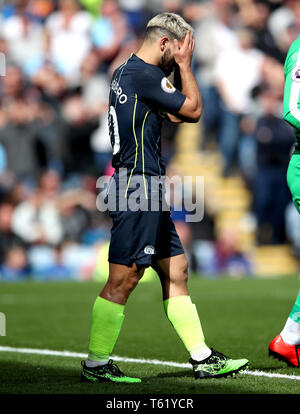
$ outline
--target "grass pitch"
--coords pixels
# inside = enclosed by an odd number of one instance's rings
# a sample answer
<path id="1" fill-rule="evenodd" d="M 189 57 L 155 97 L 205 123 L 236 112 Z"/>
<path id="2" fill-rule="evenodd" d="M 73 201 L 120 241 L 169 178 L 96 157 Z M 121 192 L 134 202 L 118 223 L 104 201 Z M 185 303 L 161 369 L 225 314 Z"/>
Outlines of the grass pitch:
<path id="1" fill-rule="evenodd" d="M 189 283 L 190 294 L 199 312 L 207 344 L 234 358 L 244 357 L 250 359 L 249 374 L 240 374 L 234 378 L 194 381 L 191 368 L 149 364 L 138 362 L 117 362 L 125 374 L 142 377 L 142 384 L 88 384 L 79 382 L 81 358 L 59 356 L 28 354 L 0 351 L 0 394 L 300 394 L 300 381 L 292 377 L 300 378 L 300 369 L 289 367 L 284 363 L 268 357 L 267 347 L 271 339 L 280 332 L 293 305 L 299 288 L 299 279 L 295 277 L 270 279 L 245 279 L 239 280 L 221 279 L 209 280 L 191 276 Z M 87 353 L 93 302 L 102 288 L 102 284 L 91 282 L 58 282 L 47 283 L 26 282 L 17 284 L 0 283 L 0 311 L 6 315 L 6 336 L 0 337 L 0 347 L 32 348 Z M 187 363 L 189 356 L 164 314 L 159 281 L 140 283 L 129 299 L 125 312 L 125 321 L 113 355 L 137 359 L 149 359 Z M 265 378 L 265 373 L 272 375 Z"/>

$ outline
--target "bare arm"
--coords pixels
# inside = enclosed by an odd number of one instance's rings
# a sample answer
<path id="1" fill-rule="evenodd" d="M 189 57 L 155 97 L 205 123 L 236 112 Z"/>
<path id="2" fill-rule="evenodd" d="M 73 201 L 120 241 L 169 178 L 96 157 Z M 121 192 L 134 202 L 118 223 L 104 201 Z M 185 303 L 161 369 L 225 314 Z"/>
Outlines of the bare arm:
<path id="1" fill-rule="evenodd" d="M 175 61 L 178 65 L 179 69 L 182 87 L 182 92 L 186 97 L 184 102 L 177 115 L 181 120 L 188 122 L 198 122 L 202 112 L 202 101 L 200 91 L 191 67 L 191 62 L 195 44 L 195 40 L 191 34 L 188 32 L 181 47 L 180 48 L 178 40 L 174 40 L 174 55 Z"/>
<path id="2" fill-rule="evenodd" d="M 165 113 L 165 117 L 169 122 L 174 123 L 182 123 L 185 121 L 182 119 L 177 117 L 177 116 L 167 113 Z"/>
<path id="3" fill-rule="evenodd" d="M 179 67 L 176 63 L 175 66 L 173 73 L 171 75 L 172 78 L 173 79 L 169 78 L 172 84 L 173 82 L 174 87 L 179 90 L 182 91 L 182 87 L 179 69 Z M 180 123 L 184 122 L 184 121 L 176 116 L 169 113 L 165 113 L 165 116 L 168 121 L 172 123 Z"/>

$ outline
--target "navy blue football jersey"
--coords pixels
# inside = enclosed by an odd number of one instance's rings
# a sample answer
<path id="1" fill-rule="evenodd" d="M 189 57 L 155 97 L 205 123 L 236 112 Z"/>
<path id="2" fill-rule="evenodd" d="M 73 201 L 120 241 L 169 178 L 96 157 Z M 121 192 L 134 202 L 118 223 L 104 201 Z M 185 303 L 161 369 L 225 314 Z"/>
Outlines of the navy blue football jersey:
<path id="1" fill-rule="evenodd" d="M 109 110 L 109 127 L 111 143 L 113 148 L 113 159 L 112 164 L 115 169 L 126 168 L 130 177 L 134 174 L 149 176 L 164 176 L 165 168 L 161 155 L 161 127 L 164 111 L 173 114 L 178 113 L 186 98 L 183 94 L 172 85 L 158 66 L 148 64 L 132 53 L 129 59 L 114 72 L 110 87 Z"/>

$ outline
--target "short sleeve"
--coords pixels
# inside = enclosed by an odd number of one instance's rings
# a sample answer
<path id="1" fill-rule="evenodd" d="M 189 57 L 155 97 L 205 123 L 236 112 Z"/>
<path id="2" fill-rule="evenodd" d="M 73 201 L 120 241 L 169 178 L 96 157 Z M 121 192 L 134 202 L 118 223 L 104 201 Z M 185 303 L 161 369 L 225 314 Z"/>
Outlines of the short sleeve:
<path id="1" fill-rule="evenodd" d="M 295 128 L 300 129 L 300 67 L 297 59 L 299 51 L 288 57 L 285 63 L 285 81 L 283 103 L 283 118 L 288 122 Z"/>
<path id="2" fill-rule="evenodd" d="M 138 99 L 154 104 L 160 109 L 172 114 L 178 113 L 186 98 L 186 96 L 176 89 L 159 68 L 155 67 L 151 68 L 145 70 L 135 76 L 134 84 Z"/>

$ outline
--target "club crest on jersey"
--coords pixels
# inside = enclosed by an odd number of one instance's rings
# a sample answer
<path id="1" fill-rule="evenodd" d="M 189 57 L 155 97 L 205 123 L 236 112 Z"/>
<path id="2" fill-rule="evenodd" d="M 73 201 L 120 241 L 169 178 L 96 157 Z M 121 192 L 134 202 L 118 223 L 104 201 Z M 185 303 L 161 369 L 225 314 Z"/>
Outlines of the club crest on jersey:
<path id="1" fill-rule="evenodd" d="M 164 92 L 169 93 L 174 93 L 176 90 L 169 80 L 165 77 L 163 79 L 162 77 L 161 84 L 161 88 L 162 88 Z"/>
<path id="2" fill-rule="evenodd" d="M 155 254 L 155 250 L 154 246 L 148 245 L 144 248 L 144 253 L 147 254 L 151 255 Z"/>
<path id="3" fill-rule="evenodd" d="M 300 67 L 298 66 L 296 66 L 292 71 L 291 76 L 292 80 L 296 82 L 300 82 Z"/>

